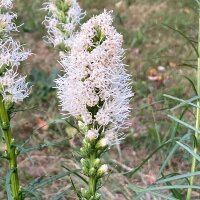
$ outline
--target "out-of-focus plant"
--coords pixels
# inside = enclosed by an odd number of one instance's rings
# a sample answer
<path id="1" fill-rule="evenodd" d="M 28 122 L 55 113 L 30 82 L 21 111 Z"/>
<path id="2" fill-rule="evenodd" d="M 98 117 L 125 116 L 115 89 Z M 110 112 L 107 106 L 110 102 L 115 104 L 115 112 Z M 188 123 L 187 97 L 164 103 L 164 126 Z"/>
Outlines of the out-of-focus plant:
<path id="1" fill-rule="evenodd" d="M 0 3 L 0 120 L 1 136 L 6 145 L 6 151 L 0 155 L 0 159 L 6 159 L 9 163 L 9 169 L 6 176 L 6 188 L 8 199 L 22 200 L 22 191 L 20 187 L 18 172 L 17 163 L 17 157 L 19 153 L 18 149 L 16 148 L 15 141 L 12 135 L 10 125 L 11 114 L 11 110 L 15 105 L 17 103 L 21 102 L 25 98 L 29 96 L 30 90 L 25 80 L 25 77 L 18 75 L 17 71 L 18 67 L 22 61 L 26 60 L 31 53 L 29 51 L 25 51 L 19 42 L 15 41 L 11 36 L 11 31 L 17 31 L 17 27 L 13 21 L 17 16 L 16 14 L 6 11 L 13 7 L 12 1 L 8 0 L 1 0 Z M 10 187 L 11 184 L 11 189 L 9 189 Z"/>
<path id="2" fill-rule="evenodd" d="M 32 91 L 30 103 L 34 105 L 34 104 L 48 101 L 51 97 L 55 97 L 55 85 L 54 81 L 57 76 L 59 72 L 59 70 L 57 69 L 52 69 L 47 75 L 42 69 L 38 68 L 33 68 L 30 74 L 29 79 L 30 85 L 34 85 L 34 88 L 33 86 Z"/>
<path id="3" fill-rule="evenodd" d="M 73 35 L 76 29 L 79 24 L 81 19 L 84 15 L 84 13 L 82 12 L 80 7 L 76 0 L 52 0 L 45 4 L 44 11 L 45 9 L 48 13 L 49 14 L 45 17 L 44 24 L 47 29 L 48 34 L 47 39 L 47 41 L 55 47 L 59 47 L 61 51 L 65 52 L 69 50 L 70 46 L 73 42 Z"/>

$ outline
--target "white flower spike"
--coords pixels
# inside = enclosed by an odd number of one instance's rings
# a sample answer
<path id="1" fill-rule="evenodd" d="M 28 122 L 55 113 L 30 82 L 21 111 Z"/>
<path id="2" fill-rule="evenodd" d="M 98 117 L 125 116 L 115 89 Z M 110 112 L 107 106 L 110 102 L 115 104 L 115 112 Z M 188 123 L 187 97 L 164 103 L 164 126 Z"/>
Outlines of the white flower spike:
<path id="1" fill-rule="evenodd" d="M 70 54 L 65 55 L 60 59 L 64 69 L 65 75 L 56 80 L 58 95 L 62 111 L 68 115 L 71 115 L 75 117 L 81 117 L 84 123 L 88 125 L 103 127 L 103 129 L 111 130 L 112 135 L 109 135 L 109 138 L 117 138 L 120 142 L 122 139 L 122 135 L 118 133 L 118 130 L 126 127 L 126 121 L 129 116 L 130 110 L 129 103 L 130 99 L 133 95 L 131 90 L 130 79 L 130 75 L 128 75 L 122 61 L 124 52 L 122 47 L 123 39 L 122 35 L 118 33 L 112 25 L 112 19 L 111 12 L 104 11 L 103 13 L 90 19 L 90 20 L 81 26 L 80 32 L 76 34 L 74 42 L 71 46 Z M 110 144 L 119 143 L 110 141 Z"/>
<path id="2" fill-rule="evenodd" d="M 79 5 L 76 0 L 51 0 L 50 2 L 46 3 L 45 4 L 45 10 L 48 11 L 48 15 L 43 22 L 46 27 L 48 32 L 47 41 L 55 46 L 60 46 L 64 45 L 68 47 L 69 46 L 71 45 L 72 41 L 72 36 L 75 31 L 76 27 L 85 14 L 82 11 Z"/>
<path id="3" fill-rule="evenodd" d="M 20 43 L 14 40 L 10 35 L 11 31 L 17 31 L 17 26 L 13 21 L 17 16 L 16 14 L 9 12 L 4 14 L 4 10 L 7 9 L 12 8 L 12 1 L 8 0 L 0 0 L 0 93 L 3 97 L 4 101 L 7 103 L 17 103 L 23 101 L 23 99 L 29 96 L 30 90 L 25 80 L 26 76 L 22 77 L 18 75 L 17 70 L 21 62 L 25 60 L 31 55 L 30 51 L 25 51 Z"/>

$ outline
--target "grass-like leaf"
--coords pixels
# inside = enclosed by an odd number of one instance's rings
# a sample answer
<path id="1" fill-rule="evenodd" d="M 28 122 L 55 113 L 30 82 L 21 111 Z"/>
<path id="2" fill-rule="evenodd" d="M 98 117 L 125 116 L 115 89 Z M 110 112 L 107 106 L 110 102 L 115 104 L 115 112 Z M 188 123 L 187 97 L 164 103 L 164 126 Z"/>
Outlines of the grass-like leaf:
<path id="1" fill-rule="evenodd" d="M 72 174 L 76 176 L 81 179 L 81 180 L 87 184 L 88 184 L 88 181 L 83 177 L 79 174 L 78 175 L 77 171 L 71 170 L 68 168 L 64 166 L 61 166 Z M 80 170 L 79 169 L 79 171 L 80 171 Z"/>
<path id="2" fill-rule="evenodd" d="M 194 92 L 197 97 L 198 95 L 198 93 L 195 85 L 193 81 L 193 80 L 186 76 L 184 76 L 186 80 L 187 79 L 192 87 Z"/>
<path id="3" fill-rule="evenodd" d="M 200 99 L 200 97 L 199 96 L 195 96 L 190 99 L 186 100 L 181 99 L 170 95 L 165 94 L 162 96 L 164 96 L 171 99 L 181 102 L 181 103 L 176 106 L 170 109 L 173 110 L 174 110 L 181 107 L 186 105 L 190 105 L 197 108 L 200 108 L 200 106 L 195 105 L 197 104 L 191 103 L 194 101 Z"/>
<path id="4" fill-rule="evenodd" d="M 158 147 L 148 156 L 143 160 L 139 166 L 128 172 L 124 173 L 124 174 L 129 176 L 130 177 L 134 174 L 139 170 L 140 170 L 140 169 L 151 157 L 161 149 L 167 145 L 175 141 L 174 139 L 171 139 L 162 144 Z"/>
<path id="5" fill-rule="evenodd" d="M 51 199 L 53 200 L 59 200 L 65 195 L 66 195 L 67 192 L 72 189 L 72 185 L 70 185 L 66 188 L 68 189 L 63 190 L 65 191 L 60 192 L 55 196 Z"/>
<path id="6" fill-rule="evenodd" d="M 144 193 L 142 194 L 153 191 L 167 190 L 174 189 L 186 189 L 190 188 L 200 190 L 200 186 L 192 185 L 169 185 L 167 186 L 161 186 L 155 187 L 157 186 L 151 186 L 147 188 L 141 189 L 140 188 L 137 192 L 140 194 L 141 193 Z M 136 190 L 132 188 L 132 186 L 133 185 L 129 185 L 129 188 L 132 189 L 133 189 L 134 192 Z"/>
<path id="7" fill-rule="evenodd" d="M 28 189 L 33 191 L 46 186 L 47 185 L 48 185 L 66 176 L 68 176 L 72 173 L 68 171 L 69 172 L 63 172 L 58 174 L 45 179 L 39 182 L 37 182 L 37 180 L 32 181 L 29 185 L 28 188 Z M 79 171 L 78 169 L 77 172 Z"/>
<path id="8" fill-rule="evenodd" d="M 181 31 L 166 24 L 164 24 L 162 25 L 178 33 L 184 38 L 187 40 L 194 50 L 197 56 L 199 56 L 198 50 L 195 45 L 193 41 L 187 36 L 182 32 Z"/>
<path id="9" fill-rule="evenodd" d="M 161 178 L 160 180 L 156 181 L 156 184 L 159 184 L 168 182 L 180 179 L 187 178 L 193 176 L 195 176 L 200 175 L 200 171 L 196 171 L 198 172 L 183 174 L 174 176 L 167 178 L 166 177 L 163 179 Z"/>
<path id="10" fill-rule="evenodd" d="M 27 189 L 23 189 L 23 196 L 26 197 L 35 197 L 36 199 L 37 200 L 42 200 L 42 198 L 40 194 L 38 194 L 38 192 Z"/>
<path id="11" fill-rule="evenodd" d="M 200 134 L 200 130 L 198 130 L 189 124 L 171 115 L 168 115 L 168 117 L 169 117 L 182 125 Z"/>
<path id="12" fill-rule="evenodd" d="M 141 193 L 141 190 L 143 190 L 143 188 L 140 188 L 133 185 L 129 185 L 129 188 L 135 192 L 136 192 L 136 194 L 137 196 L 134 195 L 132 199 L 133 200 L 141 200 L 141 196 L 142 197 L 147 193 L 142 192 L 144 193 Z M 169 200 L 177 200 L 177 198 L 172 197 L 166 194 L 161 193 L 156 191 L 149 191 L 148 193 L 155 197 L 160 197 L 164 200 L 164 199 Z"/>
<path id="13" fill-rule="evenodd" d="M 7 194 L 8 200 L 14 200 L 13 196 L 12 195 L 11 185 L 10 184 L 11 178 L 13 171 L 14 170 L 9 170 L 6 175 L 6 182 L 5 186 Z"/>
<path id="14" fill-rule="evenodd" d="M 177 145 L 176 143 L 165 160 L 162 165 L 159 171 L 157 176 L 159 177 L 161 174 L 163 170 L 167 165 L 173 156 L 175 152 L 179 147 L 178 143 Z M 190 133 L 185 135 L 179 140 L 181 142 L 186 140 L 192 135 Z"/>
<path id="15" fill-rule="evenodd" d="M 200 162 L 200 156 L 194 152 L 194 150 L 188 146 L 182 143 L 177 141 L 177 144 L 181 146 L 182 147 L 187 151 Z"/>

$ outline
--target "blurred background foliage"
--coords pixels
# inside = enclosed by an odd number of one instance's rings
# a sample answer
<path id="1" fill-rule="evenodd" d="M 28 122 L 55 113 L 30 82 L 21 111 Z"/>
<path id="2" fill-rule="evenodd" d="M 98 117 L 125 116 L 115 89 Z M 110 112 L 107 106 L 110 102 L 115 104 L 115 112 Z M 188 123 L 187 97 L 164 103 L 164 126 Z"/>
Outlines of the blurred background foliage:
<path id="1" fill-rule="evenodd" d="M 124 36 L 124 47 L 126 51 L 124 62 L 133 78 L 133 90 L 135 94 L 131 104 L 132 110 L 132 116 L 130 120 L 130 129 L 126 130 L 128 137 L 120 147 L 114 147 L 109 155 L 105 154 L 105 159 L 110 163 L 112 170 L 117 175 L 109 177 L 102 189 L 105 199 L 121 200 L 132 199 L 135 194 L 126 186 L 131 183 L 136 185 L 147 186 L 154 182 L 158 171 L 163 162 L 173 146 L 168 145 L 151 157 L 138 173 L 131 177 L 124 176 L 116 173 L 128 171 L 136 167 L 154 150 L 160 145 L 165 143 L 168 139 L 184 135 L 189 131 L 182 126 L 178 125 L 167 117 L 168 112 L 179 116 L 184 113 L 183 119 L 193 123 L 194 119 L 193 110 L 184 112 L 185 107 L 171 112 L 170 107 L 175 106 L 175 102 L 164 97 L 163 93 L 186 99 L 192 97 L 195 93 L 191 84 L 195 79 L 196 56 L 190 44 L 181 33 L 185 34 L 195 45 L 197 41 L 198 17 L 194 0 L 86 0 L 81 0 L 80 3 L 83 9 L 87 11 L 86 21 L 90 17 L 101 12 L 105 9 L 113 10 L 114 24 L 119 32 Z M 42 9 L 43 0 L 16 0 L 14 9 L 18 14 L 17 25 L 23 24 L 20 28 L 19 40 L 23 42 L 34 54 L 24 65 L 22 72 L 29 74 L 28 79 L 32 88 L 32 95 L 24 102 L 25 112 L 17 112 L 13 119 L 14 135 L 19 142 L 28 140 L 25 147 L 29 147 L 42 143 L 62 142 L 48 148 L 44 147 L 31 153 L 20 157 L 20 169 L 23 184 L 40 177 L 47 177 L 55 174 L 62 170 L 63 165 L 73 169 L 78 168 L 77 155 L 72 151 L 79 148 L 80 143 L 76 126 L 72 119 L 64 120 L 60 113 L 55 88 L 54 80 L 62 71 L 58 61 L 60 53 L 47 44 L 42 38 L 47 33 L 42 24 L 45 14 Z M 189 170 L 189 155 L 178 151 L 164 170 L 165 173 L 172 172 L 180 173 Z M 69 177 L 55 182 L 39 191 L 45 199 L 50 199 L 68 185 Z M 68 199 L 74 199 L 72 194 Z"/>

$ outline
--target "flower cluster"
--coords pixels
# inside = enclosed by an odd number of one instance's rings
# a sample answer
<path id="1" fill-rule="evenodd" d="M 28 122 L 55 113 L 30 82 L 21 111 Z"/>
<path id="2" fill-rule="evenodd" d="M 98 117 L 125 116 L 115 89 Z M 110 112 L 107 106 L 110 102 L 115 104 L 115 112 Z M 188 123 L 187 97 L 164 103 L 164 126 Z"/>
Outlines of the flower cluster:
<path id="1" fill-rule="evenodd" d="M 29 89 L 24 77 L 19 76 L 17 72 L 18 67 L 20 64 L 20 62 L 26 60 L 31 53 L 29 51 L 25 51 L 20 43 L 16 41 L 10 36 L 10 32 L 13 31 L 17 31 L 17 27 L 15 23 L 14 24 L 13 19 L 17 17 L 16 14 L 7 12 L 3 14 L 1 10 L 0 12 L 0 50 L 1 48 L 0 55 L 0 93 L 3 97 L 5 102 L 8 103 L 16 103 L 21 101 L 26 97 L 29 95 Z M 0 0 L 0 8 L 4 8 L 4 10 L 10 8 L 12 8 L 12 1 L 10 0 Z"/>
<path id="2" fill-rule="evenodd" d="M 0 8 L 12 8 L 13 4 L 12 6 L 12 0 L 0 0 Z"/>
<path id="3" fill-rule="evenodd" d="M 3 97 L 6 102 L 14 102 L 16 103 L 20 101 L 23 101 L 24 98 L 28 97 L 29 94 L 28 85 L 25 80 L 26 77 L 22 77 L 17 74 L 17 72 L 12 69 L 7 71 L 6 72 L 2 78 L 0 75 L 0 83 Z"/>
<path id="4" fill-rule="evenodd" d="M 6 34 L 9 34 L 11 30 L 12 31 L 17 31 L 17 29 L 16 24 L 12 22 L 14 18 L 18 17 L 15 15 L 17 14 L 11 13 L 6 13 L 4 14 L 0 14 L 0 30 L 1 34 L 0 34 L 2 37 Z"/>
<path id="5" fill-rule="evenodd" d="M 63 111 L 77 118 L 81 117 L 81 118 L 85 124 L 101 127 L 105 132 L 107 137 L 111 140 L 110 143 L 112 145 L 114 137 L 120 140 L 118 130 L 122 128 L 126 125 L 126 120 L 130 112 L 129 102 L 132 95 L 130 84 L 130 77 L 127 73 L 122 62 L 124 51 L 122 47 L 123 37 L 115 29 L 112 25 L 112 17 L 110 12 L 103 11 L 105 12 L 93 18 L 81 26 L 81 31 L 75 35 L 75 42 L 71 45 L 71 49 L 69 54 L 62 57 L 61 62 L 64 68 L 65 75 L 56 80 L 60 103 Z"/>
<path id="6" fill-rule="evenodd" d="M 64 46 L 70 47 L 72 42 L 72 35 L 74 32 L 81 19 L 84 15 L 82 12 L 80 7 L 76 0 L 53 0 L 45 4 L 45 10 L 48 11 L 48 16 L 45 17 L 44 23 L 48 31 L 48 35 L 47 39 L 49 43 L 51 43 L 55 46 L 59 46 L 62 48 L 66 47 Z"/>
<path id="7" fill-rule="evenodd" d="M 97 16 L 93 17 L 81 26 L 79 32 L 75 34 L 68 40 L 73 41 L 70 45 L 69 50 L 61 54 L 60 62 L 64 69 L 64 75 L 55 80 L 56 84 L 58 96 L 63 113 L 67 116 L 72 116 L 78 119 L 79 128 L 84 136 L 82 148 L 80 150 L 82 170 L 84 175 L 88 177 L 88 188 L 82 188 L 80 193 L 83 200 L 91 199 L 96 200 L 100 200 L 101 196 L 97 191 L 101 186 L 101 179 L 108 174 L 109 169 L 107 165 L 102 163 L 100 158 L 105 151 L 113 144 L 120 143 L 125 136 L 118 131 L 126 126 L 126 121 L 130 112 L 129 102 L 131 97 L 133 96 L 130 83 L 130 75 L 127 74 L 123 60 L 124 51 L 122 47 L 123 39 L 122 35 L 118 33 L 112 25 L 113 20 L 110 12 L 105 11 Z"/>

